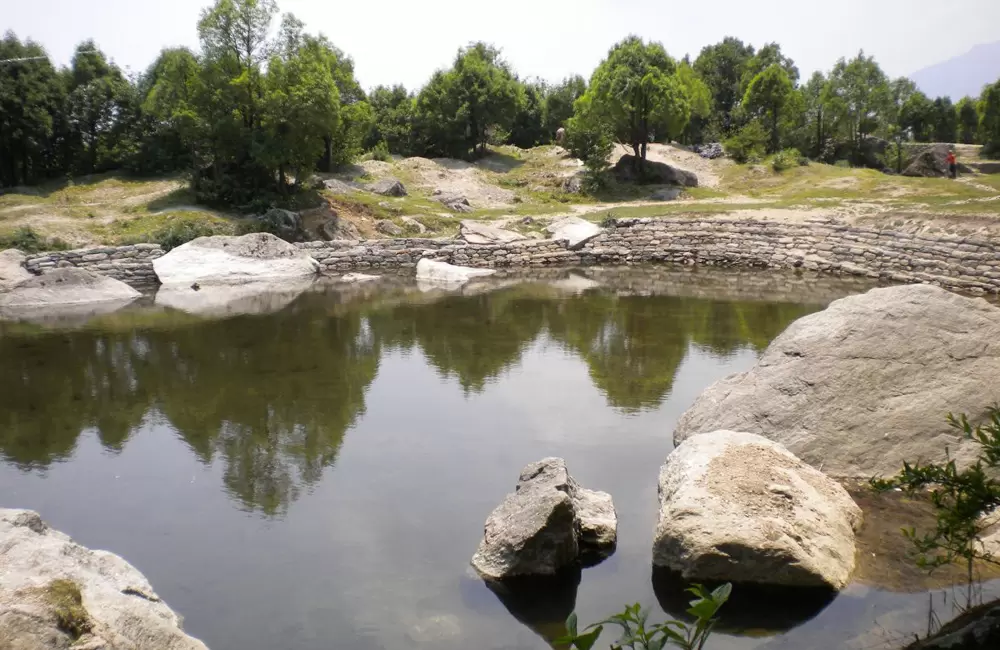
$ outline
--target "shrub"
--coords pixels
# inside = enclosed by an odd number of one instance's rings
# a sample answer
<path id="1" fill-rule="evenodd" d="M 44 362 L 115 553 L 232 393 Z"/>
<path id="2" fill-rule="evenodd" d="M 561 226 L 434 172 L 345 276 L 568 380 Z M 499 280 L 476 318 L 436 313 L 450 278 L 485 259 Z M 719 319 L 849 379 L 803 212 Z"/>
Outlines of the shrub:
<path id="1" fill-rule="evenodd" d="M 724 142 L 724 149 L 734 160 L 740 163 L 748 163 L 754 156 L 758 161 L 764 157 L 768 140 L 768 134 L 760 123 L 753 120 Z"/>
<path id="2" fill-rule="evenodd" d="M 189 221 L 174 221 L 156 230 L 149 235 L 148 240 L 161 246 L 165 252 L 200 237 L 227 234 L 220 229 L 208 223 Z"/>
<path id="3" fill-rule="evenodd" d="M 0 250 L 17 249 L 28 254 L 54 250 L 65 250 L 69 247 L 64 241 L 58 238 L 46 238 L 29 227 L 21 227 L 7 234 L 0 234 Z"/>
<path id="4" fill-rule="evenodd" d="M 792 148 L 786 149 L 779 152 L 772 157 L 771 164 L 775 172 L 782 172 L 790 168 L 801 165 L 801 161 L 803 157 L 797 149 Z"/>
<path id="5" fill-rule="evenodd" d="M 686 650 L 702 650 L 717 621 L 716 614 L 729 597 L 732 587 L 727 583 L 710 592 L 699 584 L 687 590 L 696 597 L 687 611 L 696 621 L 692 624 L 674 620 L 647 626 L 649 612 L 636 604 L 626 607 L 624 611 L 611 617 L 604 621 L 587 627 L 583 634 L 578 631 L 576 613 L 572 614 L 566 622 L 567 636 L 556 641 L 556 645 L 564 645 L 581 650 L 591 650 L 603 630 L 604 625 L 615 625 L 622 628 L 622 638 L 611 647 L 617 650 L 628 648 L 632 650 L 660 650 L 667 644 Z"/>
<path id="6" fill-rule="evenodd" d="M 1000 405 L 989 409 L 989 422 L 973 427 L 964 414 L 958 417 L 950 414 L 946 417 L 951 426 L 980 445 L 981 450 L 975 465 L 960 471 L 952 459 L 943 464 L 906 464 L 897 476 L 887 480 L 871 478 L 871 486 L 879 492 L 899 488 L 911 494 L 925 492 L 929 487 L 931 501 L 936 512 L 936 529 L 919 535 L 914 528 L 902 531 L 918 552 L 917 565 L 932 570 L 937 567 L 957 562 L 964 562 L 967 574 L 967 607 L 972 607 L 974 566 L 976 559 L 996 563 L 984 547 L 982 537 L 990 523 L 987 516 L 1000 508 L 1000 481 L 996 478 L 1000 463 Z"/>
<path id="7" fill-rule="evenodd" d="M 392 156 L 385 141 L 384 140 L 378 142 L 373 148 L 363 154 L 360 158 L 361 161 L 372 160 L 384 162 L 392 162 Z"/>

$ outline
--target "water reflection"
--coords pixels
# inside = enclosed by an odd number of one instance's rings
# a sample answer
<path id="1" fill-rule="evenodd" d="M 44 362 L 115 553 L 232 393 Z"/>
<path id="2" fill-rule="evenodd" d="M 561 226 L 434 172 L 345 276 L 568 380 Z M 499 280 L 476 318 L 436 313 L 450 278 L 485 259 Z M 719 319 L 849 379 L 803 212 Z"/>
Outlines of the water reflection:
<path id="1" fill-rule="evenodd" d="M 694 345 L 722 355 L 749 348 L 759 350 L 791 321 L 819 307 L 807 304 L 718 300 L 672 295 L 636 296 L 613 284 L 574 295 L 537 281 L 472 295 L 422 294 L 405 285 L 347 293 L 336 291 L 305 293 L 280 310 L 216 320 L 199 318 L 165 308 L 148 306 L 95 320 L 82 329 L 56 330 L 21 324 L 0 324 L 0 456 L 23 470 L 41 470 L 72 455 L 79 434 L 94 429 L 108 451 L 121 450 L 144 418 L 165 418 L 204 464 L 222 459 L 225 488 L 242 507 L 270 515 L 281 513 L 335 461 L 345 433 L 365 411 L 365 394 L 377 374 L 383 350 L 419 351 L 444 377 L 453 378 L 466 394 L 476 394 L 520 362 L 526 349 L 543 336 L 586 362 L 592 380 L 613 407 L 632 412 L 654 408 L 670 393 L 678 369 Z"/>

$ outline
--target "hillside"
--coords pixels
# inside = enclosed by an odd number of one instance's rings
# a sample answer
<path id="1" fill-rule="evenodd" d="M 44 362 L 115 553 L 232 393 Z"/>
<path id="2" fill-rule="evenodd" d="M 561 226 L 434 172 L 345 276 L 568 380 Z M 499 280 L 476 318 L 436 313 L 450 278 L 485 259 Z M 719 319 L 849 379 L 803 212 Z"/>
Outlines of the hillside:
<path id="1" fill-rule="evenodd" d="M 955 101 L 965 96 L 978 97 L 984 85 L 997 81 L 1000 77 L 1000 41 L 977 45 L 966 53 L 922 69 L 909 76 L 928 97 L 949 96 Z"/>

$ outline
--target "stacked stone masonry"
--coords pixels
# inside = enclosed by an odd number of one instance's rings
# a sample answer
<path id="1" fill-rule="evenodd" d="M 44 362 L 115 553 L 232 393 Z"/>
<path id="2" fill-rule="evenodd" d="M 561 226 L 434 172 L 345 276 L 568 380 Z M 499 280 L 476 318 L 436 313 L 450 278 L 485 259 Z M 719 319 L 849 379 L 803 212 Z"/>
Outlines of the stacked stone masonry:
<path id="1" fill-rule="evenodd" d="M 58 268 L 73 267 L 85 269 L 120 280 L 132 285 L 143 285 L 156 284 L 158 280 L 153 269 L 153 260 L 163 255 L 163 251 L 159 245 L 142 243 L 133 245 L 49 252 L 31 256 L 25 260 L 25 267 L 30 273 L 41 274 Z"/>
<path id="2" fill-rule="evenodd" d="M 360 270 L 378 270 L 408 273 L 423 256 L 463 266 L 495 268 L 561 266 L 626 265 L 665 263 L 734 267 L 795 268 L 859 276 L 902 283 L 929 282 L 964 291 L 1000 293 L 1000 243 L 988 239 L 945 234 L 925 235 L 850 226 L 834 221 L 816 220 L 797 224 L 756 220 L 676 218 L 620 219 L 578 250 L 570 250 L 563 241 L 529 240 L 505 244 L 473 245 L 453 240 L 407 238 L 359 241 L 312 242 L 296 244 L 311 254 L 328 274 Z M 156 281 L 151 261 L 164 253 L 156 244 L 139 245 L 48 253 L 28 258 L 26 268 L 35 274 L 63 266 L 83 267 L 137 285 Z"/>

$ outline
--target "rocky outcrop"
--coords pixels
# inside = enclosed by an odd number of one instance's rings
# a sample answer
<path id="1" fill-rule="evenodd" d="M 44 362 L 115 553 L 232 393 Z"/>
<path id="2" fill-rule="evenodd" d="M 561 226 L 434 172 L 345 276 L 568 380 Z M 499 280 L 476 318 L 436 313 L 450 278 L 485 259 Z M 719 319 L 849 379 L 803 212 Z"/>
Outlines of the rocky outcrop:
<path id="1" fill-rule="evenodd" d="M 614 175 L 620 180 L 630 182 L 638 182 L 672 184 L 687 187 L 698 187 L 698 178 L 694 173 L 674 167 L 665 163 L 648 159 L 644 162 L 642 172 L 639 171 L 639 160 L 633 154 L 625 154 L 618 160 L 613 169 Z"/>
<path id="2" fill-rule="evenodd" d="M 690 438 L 673 451 L 662 468 L 659 480 L 660 511 L 653 548 L 653 565 L 680 572 L 685 579 L 697 581 L 729 581 L 800 587 L 828 586 L 837 590 L 847 585 L 855 563 L 855 533 L 862 521 L 861 511 L 841 485 L 801 461 L 782 446 L 755 434 L 730 431 L 715 431 Z"/>
<path id="3" fill-rule="evenodd" d="M 121 557 L 105 551 L 93 551 L 76 544 L 67 536 L 48 527 L 34 511 L 0 509 L 0 609 L 0 647 L 21 650 L 60 650 L 74 648 L 93 650 L 207 650 L 205 645 L 181 631 L 181 618 L 159 598 L 143 575 Z"/>
<path id="4" fill-rule="evenodd" d="M 406 196 L 407 192 L 404 186 L 399 180 L 392 178 L 384 178 L 368 185 L 366 188 L 369 191 L 383 196 L 398 197 Z"/>
<path id="5" fill-rule="evenodd" d="M 399 236 L 403 234 L 403 229 L 388 219 L 377 220 L 374 228 L 380 233 L 391 236 Z"/>
<path id="6" fill-rule="evenodd" d="M 272 235 L 265 233 L 256 233 L 239 237 L 219 236 L 199 238 L 178 247 L 153 262 L 154 269 L 162 284 L 240 284 L 263 280 L 274 280 L 316 275 L 319 271 L 319 264 L 304 251 Z"/>
<path id="7" fill-rule="evenodd" d="M 437 188 L 433 193 L 432 198 L 451 210 L 456 212 L 465 213 L 471 212 L 473 209 L 470 204 L 468 199 L 463 195 L 453 192 L 443 191 Z"/>
<path id="8" fill-rule="evenodd" d="M 952 148 L 949 144 L 930 144 L 916 155 L 903 171 L 901 175 L 913 177 L 947 177 L 950 172 L 947 157 Z M 960 163 L 957 165 L 959 173 L 971 173 L 971 169 Z"/>
<path id="9" fill-rule="evenodd" d="M 119 302 L 123 304 L 138 298 L 141 294 L 133 288 L 120 281 L 85 270 L 74 268 L 61 268 L 40 276 L 31 276 L 11 286 L 0 294 L 0 309 L 32 309 L 85 304 Z"/>
<path id="10" fill-rule="evenodd" d="M 940 630 L 929 637 L 906 646 L 906 650 L 995 650 L 1000 647 L 1000 602 L 995 601 L 974 608 L 961 614 L 958 618 L 942 626 Z"/>
<path id="11" fill-rule="evenodd" d="M 426 226 L 414 217 L 406 216 L 402 216 L 400 219 L 404 229 L 414 232 L 420 235 L 425 234 L 427 230 Z"/>
<path id="12" fill-rule="evenodd" d="M 709 143 L 701 145 L 695 145 L 693 148 L 694 152 L 707 159 L 716 159 L 724 156 L 724 149 L 721 143 L 715 142 L 717 143 Z"/>
<path id="13" fill-rule="evenodd" d="M 338 216 L 336 216 L 325 221 L 320 228 L 320 235 L 326 241 L 356 241 L 362 238 L 359 230 L 354 224 Z"/>
<path id="14" fill-rule="evenodd" d="M 476 277 L 488 276 L 496 273 L 494 269 L 479 269 L 454 265 L 425 258 L 420 260 L 416 266 L 416 279 L 422 282 L 445 285 L 461 285 Z"/>
<path id="15" fill-rule="evenodd" d="M 322 182 L 322 188 L 336 194 L 350 194 L 359 188 L 353 183 L 344 181 L 337 179 L 327 179 Z"/>
<path id="16" fill-rule="evenodd" d="M 471 220 L 461 220 L 459 239 L 472 244 L 487 244 L 508 243 L 527 239 L 522 234 L 504 229 L 484 222 Z"/>
<path id="17" fill-rule="evenodd" d="M 301 214 L 292 211 L 277 208 L 273 208 L 255 219 L 264 225 L 266 231 L 274 234 L 284 240 L 289 242 L 302 241 L 306 239 Z"/>
<path id="18" fill-rule="evenodd" d="M 508 495 L 487 519 L 483 538 L 472 560 L 472 564 L 485 579 L 497 580 L 522 576 L 554 575 L 563 569 L 595 561 L 613 553 L 617 538 L 617 518 L 610 495 L 581 488 L 569 474 L 562 458 L 547 458 L 528 465 L 522 470 L 515 492 Z"/>
<path id="19" fill-rule="evenodd" d="M 575 250 L 584 246 L 587 242 L 601 234 L 603 230 L 597 224 L 578 217 L 572 216 L 563 218 L 553 222 L 546 227 L 546 231 L 550 233 L 552 240 L 565 240 L 570 250 Z"/>
<path id="20" fill-rule="evenodd" d="M 18 250 L 14 249 L 10 249 L 0 252 L 0 292 L 20 282 L 33 277 L 24 267 L 24 263 L 27 258 L 25 254 Z"/>
<path id="21" fill-rule="evenodd" d="M 973 462 L 979 445 L 960 436 L 946 422 L 947 413 L 967 413 L 972 421 L 980 421 L 1000 398 L 1000 309 L 981 299 L 970 299 L 927 284 L 876 289 L 833 302 L 826 310 L 797 320 L 772 342 L 753 369 L 724 379 L 705 390 L 679 421 L 674 434 L 675 445 L 706 430 L 727 429 L 756 433 L 781 443 L 799 457 L 830 475 L 861 477 L 898 472 L 906 461 L 940 462 L 949 455 L 961 464 Z"/>

